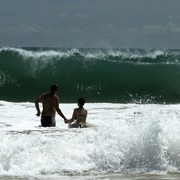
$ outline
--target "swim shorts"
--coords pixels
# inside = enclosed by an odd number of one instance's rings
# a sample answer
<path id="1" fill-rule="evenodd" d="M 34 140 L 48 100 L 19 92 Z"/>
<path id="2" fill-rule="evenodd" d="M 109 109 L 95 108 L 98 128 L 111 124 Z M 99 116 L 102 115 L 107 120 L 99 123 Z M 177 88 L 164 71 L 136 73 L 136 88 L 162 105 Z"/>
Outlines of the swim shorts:
<path id="1" fill-rule="evenodd" d="M 52 127 L 56 126 L 55 122 L 54 117 L 50 116 L 42 116 L 41 119 L 41 126 L 44 127 Z"/>

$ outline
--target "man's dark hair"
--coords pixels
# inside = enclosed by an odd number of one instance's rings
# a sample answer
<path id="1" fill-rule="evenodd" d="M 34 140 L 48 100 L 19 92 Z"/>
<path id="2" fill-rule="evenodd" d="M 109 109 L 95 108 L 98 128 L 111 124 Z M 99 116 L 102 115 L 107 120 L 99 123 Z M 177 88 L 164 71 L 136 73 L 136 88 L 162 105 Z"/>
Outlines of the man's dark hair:
<path id="1" fill-rule="evenodd" d="M 79 97 L 81 98 L 78 98 L 78 102 L 82 107 L 85 103 L 85 99 L 83 97 Z"/>
<path id="2" fill-rule="evenodd" d="M 58 90 L 58 86 L 56 85 L 51 85 L 50 90 L 52 92 L 54 92 Z"/>

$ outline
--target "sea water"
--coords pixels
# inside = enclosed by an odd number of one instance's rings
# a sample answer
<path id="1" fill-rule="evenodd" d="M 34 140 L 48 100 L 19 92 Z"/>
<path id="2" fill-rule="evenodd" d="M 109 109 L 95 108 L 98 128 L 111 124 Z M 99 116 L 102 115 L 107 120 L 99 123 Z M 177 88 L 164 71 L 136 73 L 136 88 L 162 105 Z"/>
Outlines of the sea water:
<path id="1" fill-rule="evenodd" d="M 0 50 L 0 100 L 4 100 L 12 102 L 31 102 L 41 93 L 49 90 L 50 85 L 54 83 L 59 86 L 59 93 L 61 102 L 66 102 L 70 103 L 75 102 L 79 96 L 84 96 L 88 102 L 131 103 L 137 102 L 146 103 L 179 103 L 180 95 L 180 83 L 179 79 L 180 75 L 180 50 L 166 50 L 124 49 L 78 49 L 32 48 L 14 48 L 2 47 Z"/>
<path id="2" fill-rule="evenodd" d="M 39 117 L 35 116 L 36 111 L 33 103 L 14 103 L 0 100 L 0 179 L 179 179 L 180 161 L 180 152 L 179 148 L 180 144 L 180 105 L 137 104 L 93 103 L 87 103 L 86 106 L 89 112 L 87 121 L 94 126 L 90 128 L 84 128 L 68 129 L 67 124 L 66 125 L 60 117 L 56 115 L 57 127 L 47 128 L 38 127 L 40 123 Z M 60 106 L 65 115 L 70 119 L 73 109 L 78 105 L 74 104 L 67 104 L 63 103 Z"/>
<path id="3" fill-rule="evenodd" d="M 180 80 L 180 50 L 140 49 L 96 49 L 28 48 L 0 47 L 0 179 L 52 179 L 57 180 L 88 179 L 146 179 L 150 180 L 163 179 L 180 179 Z M 67 118 L 71 118 L 73 109 L 77 107 L 77 98 L 83 96 L 86 100 L 85 108 L 89 111 L 87 121 L 93 126 L 90 128 L 78 129 L 69 129 L 60 117 L 56 115 L 57 126 L 49 128 L 40 128 L 40 118 L 35 115 L 34 99 L 43 92 L 47 92 L 51 84 L 57 84 L 59 88 L 58 95 L 60 99 L 60 108 Z"/>

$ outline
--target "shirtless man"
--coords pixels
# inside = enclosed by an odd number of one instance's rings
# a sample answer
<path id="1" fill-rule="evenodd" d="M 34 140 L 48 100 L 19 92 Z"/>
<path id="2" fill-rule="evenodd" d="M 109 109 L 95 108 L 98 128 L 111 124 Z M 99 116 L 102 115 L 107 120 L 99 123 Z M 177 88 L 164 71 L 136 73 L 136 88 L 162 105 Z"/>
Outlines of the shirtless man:
<path id="1" fill-rule="evenodd" d="M 56 85 L 52 85 L 50 88 L 50 91 L 41 95 L 42 96 L 37 97 L 35 101 L 35 105 L 37 112 L 37 114 L 35 115 L 40 116 L 41 114 L 41 126 L 46 127 L 55 127 L 56 125 L 55 119 L 55 115 L 56 111 L 64 120 L 65 123 L 66 119 L 59 107 L 59 98 L 56 94 L 57 90 L 58 92 L 58 87 Z M 42 108 L 43 106 L 42 115 L 39 106 L 39 102 L 42 102 Z"/>
<path id="2" fill-rule="evenodd" d="M 74 109 L 72 117 L 70 120 L 64 121 L 67 123 L 69 123 L 69 128 L 76 128 L 81 127 L 79 128 L 87 127 L 86 122 L 87 115 L 88 113 L 86 109 L 84 109 L 85 99 L 83 98 L 78 98 L 78 104 L 79 108 Z M 72 123 L 73 122 L 75 123 Z"/>

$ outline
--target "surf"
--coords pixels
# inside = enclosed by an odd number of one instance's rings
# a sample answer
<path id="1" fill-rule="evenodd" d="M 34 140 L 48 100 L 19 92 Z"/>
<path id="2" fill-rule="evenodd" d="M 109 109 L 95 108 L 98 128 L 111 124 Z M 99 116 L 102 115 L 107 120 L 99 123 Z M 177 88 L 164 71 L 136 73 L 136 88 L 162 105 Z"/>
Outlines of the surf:
<path id="1" fill-rule="evenodd" d="M 31 103 L 16 103 L 1 101 L 1 107 L 0 128 L 0 147 L 0 174 L 4 176 L 17 176 L 21 177 L 25 176 L 34 177 L 55 177 L 84 176 L 92 176 L 110 174 L 144 174 L 149 173 L 153 174 L 166 173 L 179 173 L 180 168 L 179 153 L 179 105 L 142 104 L 125 104 L 103 103 L 87 103 L 86 106 L 89 112 L 87 121 L 97 126 L 90 128 L 84 128 L 68 129 L 67 124 L 64 124 L 63 120 L 57 117 L 57 128 L 42 128 L 38 127 L 40 120 L 35 115 L 34 105 Z M 61 107 L 63 112 L 70 118 L 72 111 L 77 104 L 62 104 Z M 2 125 L 8 122 L 9 126 Z"/>

